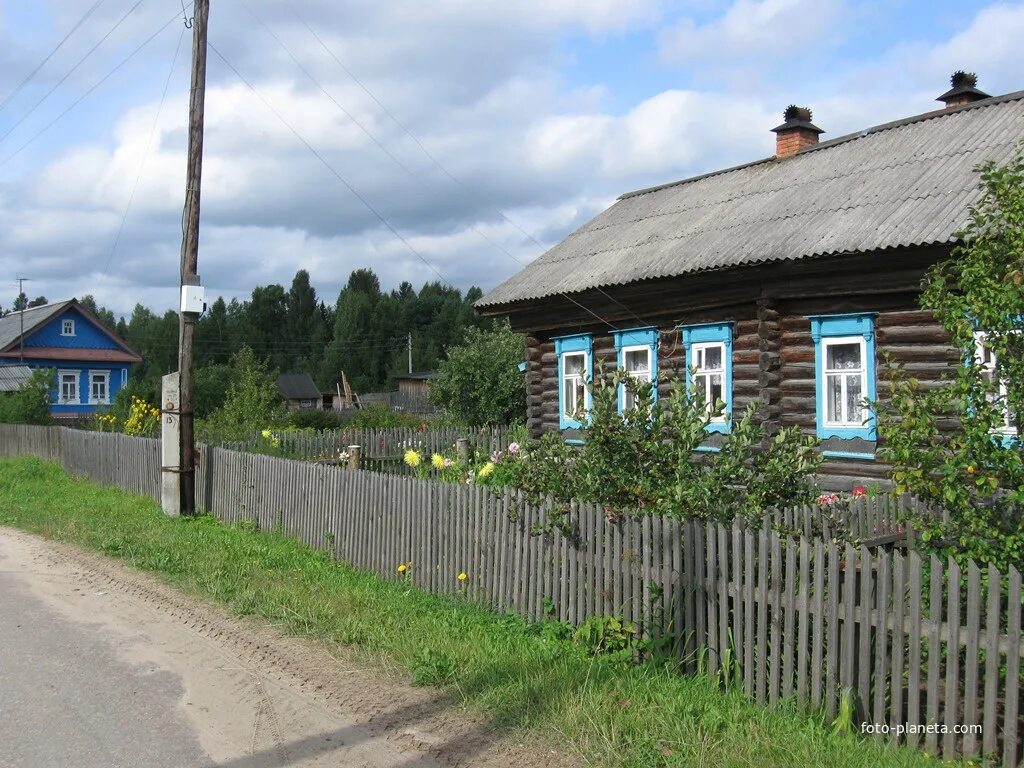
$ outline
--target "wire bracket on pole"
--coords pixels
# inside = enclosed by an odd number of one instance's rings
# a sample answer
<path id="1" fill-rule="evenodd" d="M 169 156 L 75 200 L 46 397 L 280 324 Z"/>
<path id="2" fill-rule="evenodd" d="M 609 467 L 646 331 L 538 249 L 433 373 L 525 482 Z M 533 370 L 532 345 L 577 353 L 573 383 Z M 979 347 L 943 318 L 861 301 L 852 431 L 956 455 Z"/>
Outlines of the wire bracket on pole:
<path id="1" fill-rule="evenodd" d="M 181 0 L 183 19 L 184 24 L 186 29 L 193 29 L 194 17 L 190 19 L 187 14 L 185 6 L 184 0 Z"/>

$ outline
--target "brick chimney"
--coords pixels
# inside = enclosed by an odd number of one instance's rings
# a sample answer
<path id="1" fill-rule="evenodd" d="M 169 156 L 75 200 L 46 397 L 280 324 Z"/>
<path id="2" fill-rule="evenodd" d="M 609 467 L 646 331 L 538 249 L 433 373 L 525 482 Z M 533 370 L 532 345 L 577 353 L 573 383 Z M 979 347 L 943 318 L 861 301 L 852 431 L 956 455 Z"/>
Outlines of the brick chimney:
<path id="1" fill-rule="evenodd" d="M 818 135 L 824 132 L 811 122 L 812 114 L 810 109 L 791 105 L 785 111 L 784 116 L 785 122 L 772 130 L 776 135 L 776 157 L 782 159 L 792 156 L 802 149 L 818 143 Z"/>
<path id="2" fill-rule="evenodd" d="M 977 74 L 957 70 L 951 77 L 951 88 L 935 99 L 944 103 L 947 110 L 952 108 L 990 97 L 991 96 L 977 88 Z"/>

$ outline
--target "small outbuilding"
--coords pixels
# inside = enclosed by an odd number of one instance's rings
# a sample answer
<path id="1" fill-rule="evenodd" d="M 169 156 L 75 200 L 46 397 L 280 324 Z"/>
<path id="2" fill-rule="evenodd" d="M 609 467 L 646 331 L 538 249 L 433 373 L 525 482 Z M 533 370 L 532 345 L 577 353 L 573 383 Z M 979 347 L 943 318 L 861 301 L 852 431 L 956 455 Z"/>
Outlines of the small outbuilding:
<path id="1" fill-rule="evenodd" d="M 279 393 L 289 410 L 298 410 L 321 409 L 323 402 L 323 396 L 310 375 L 306 373 L 290 373 L 277 376 L 277 385 Z"/>

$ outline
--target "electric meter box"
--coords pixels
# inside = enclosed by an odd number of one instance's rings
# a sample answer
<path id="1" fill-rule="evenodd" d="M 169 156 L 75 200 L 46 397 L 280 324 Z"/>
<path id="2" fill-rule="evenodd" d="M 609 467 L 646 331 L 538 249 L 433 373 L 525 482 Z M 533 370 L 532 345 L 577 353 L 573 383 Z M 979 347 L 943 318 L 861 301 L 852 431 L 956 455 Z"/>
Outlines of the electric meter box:
<path id="1" fill-rule="evenodd" d="M 181 312 L 200 314 L 204 312 L 206 308 L 205 297 L 205 290 L 202 286 L 194 285 L 184 285 L 181 289 Z"/>

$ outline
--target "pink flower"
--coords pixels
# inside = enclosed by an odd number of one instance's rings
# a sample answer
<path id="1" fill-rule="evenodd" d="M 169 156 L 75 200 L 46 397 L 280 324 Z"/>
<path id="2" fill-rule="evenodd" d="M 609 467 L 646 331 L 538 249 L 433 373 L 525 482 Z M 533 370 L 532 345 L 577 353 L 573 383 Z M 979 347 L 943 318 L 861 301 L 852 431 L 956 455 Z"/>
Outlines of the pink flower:
<path id="1" fill-rule="evenodd" d="M 508 446 L 508 450 L 509 454 L 515 455 L 519 453 L 520 445 L 516 442 L 511 442 Z"/>
<path id="2" fill-rule="evenodd" d="M 837 493 L 831 492 L 821 493 L 817 499 L 817 503 L 826 506 L 832 506 L 839 502 L 839 497 Z"/>
<path id="3" fill-rule="evenodd" d="M 491 462 L 496 464 L 501 462 L 505 454 L 499 450 L 491 454 L 490 460 Z"/>
<path id="4" fill-rule="evenodd" d="M 853 488 L 851 492 L 851 496 L 855 498 L 861 498 L 867 496 L 867 490 L 864 486 L 858 485 Z"/>

